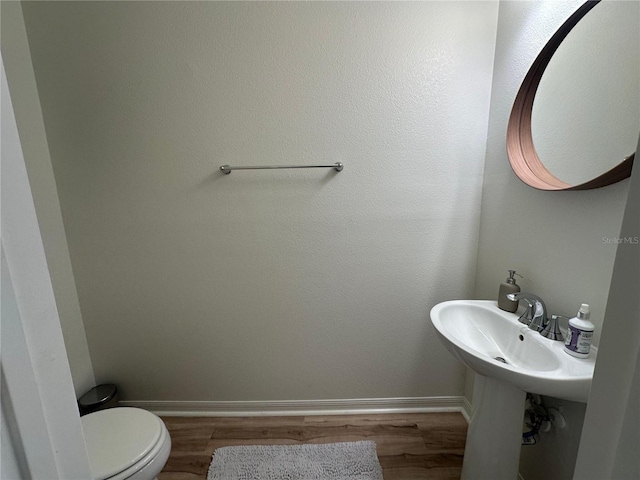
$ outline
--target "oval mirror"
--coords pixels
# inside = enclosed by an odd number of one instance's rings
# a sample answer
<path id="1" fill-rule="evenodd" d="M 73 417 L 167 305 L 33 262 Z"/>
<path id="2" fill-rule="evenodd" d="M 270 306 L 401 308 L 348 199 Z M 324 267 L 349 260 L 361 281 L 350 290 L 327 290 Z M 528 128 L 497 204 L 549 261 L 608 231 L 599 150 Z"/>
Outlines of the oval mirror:
<path id="1" fill-rule="evenodd" d="M 529 70 L 515 100 L 507 130 L 507 151 L 512 168 L 519 178 L 532 187 L 544 190 L 578 190 L 602 187 L 626 178 L 630 175 L 635 147 L 640 129 L 640 2 L 598 1 L 587 1 L 563 24 L 548 42 Z"/>

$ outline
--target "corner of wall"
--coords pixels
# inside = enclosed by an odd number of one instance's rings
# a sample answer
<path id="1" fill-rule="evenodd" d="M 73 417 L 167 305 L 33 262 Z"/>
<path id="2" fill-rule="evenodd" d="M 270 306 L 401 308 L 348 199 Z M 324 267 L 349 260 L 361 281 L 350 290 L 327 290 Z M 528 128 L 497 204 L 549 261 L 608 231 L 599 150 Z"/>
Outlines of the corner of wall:
<path id="1" fill-rule="evenodd" d="M 506 276 L 508 268 L 520 269 L 525 277 L 521 288 L 540 294 L 552 309 L 552 313 L 569 314 L 581 303 L 587 301 L 598 308 L 595 318 L 604 318 L 615 255 L 615 246 L 605 244 L 603 238 L 617 236 L 620 227 L 629 184 L 627 180 L 603 189 L 580 192 L 541 192 L 525 185 L 512 172 L 506 152 L 506 129 L 513 101 L 527 70 L 548 39 L 562 22 L 578 6 L 578 2 L 508 2 L 500 2 L 494 62 L 493 83 L 482 193 L 481 216 L 474 297 L 495 299 L 499 284 Z M 574 420 L 561 441 L 560 436 L 548 436 L 541 450 L 532 454 L 533 461 L 521 463 L 521 472 L 524 478 L 541 478 L 538 466 L 544 466 L 546 478 L 566 478 L 573 470 L 585 410 L 584 405 L 566 402 L 565 406 Z M 534 233 L 526 227 L 527 223 L 535 225 Z M 572 272 L 571 281 L 567 278 L 567 272 Z"/>
<path id="2" fill-rule="evenodd" d="M 64 227 L 48 146 L 24 20 L 20 2 L 1 2 L 2 57 L 5 67 L 28 174 L 39 226 L 42 238 L 69 361 L 76 395 L 79 396 L 95 384 L 95 380 L 88 348 Z"/>
<path id="3" fill-rule="evenodd" d="M 623 222 L 619 236 L 621 242 L 618 246 L 605 316 L 605 328 L 602 336 L 579 449 L 574 479 L 624 478 L 613 473 L 640 468 L 637 462 L 637 443 L 634 455 L 627 453 L 628 443 L 637 437 L 637 428 L 629 430 L 626 422 L 638 415 L 638 398 L 633 394 L 638 375 L 640 352 L 640 298 L 637 293 L 640 289 L 640 169 L 637 163 L 632 173 Z"/>

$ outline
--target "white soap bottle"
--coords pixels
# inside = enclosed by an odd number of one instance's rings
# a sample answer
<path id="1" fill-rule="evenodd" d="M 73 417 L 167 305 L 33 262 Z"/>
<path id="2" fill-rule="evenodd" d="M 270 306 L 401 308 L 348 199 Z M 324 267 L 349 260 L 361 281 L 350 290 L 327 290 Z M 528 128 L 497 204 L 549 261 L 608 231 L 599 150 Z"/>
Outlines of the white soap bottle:
<path id="1" fill-rule="evenodd" d="M 594 330 L 595 328 L 593 323 L 589 321 L 590 313 L 588 304 L 582 304 L 576 316 L 569 320 L 569 326 L 565 342 L 564 351 L 570 355 L 580 358 L 587 358 L 589 354 Z"/>

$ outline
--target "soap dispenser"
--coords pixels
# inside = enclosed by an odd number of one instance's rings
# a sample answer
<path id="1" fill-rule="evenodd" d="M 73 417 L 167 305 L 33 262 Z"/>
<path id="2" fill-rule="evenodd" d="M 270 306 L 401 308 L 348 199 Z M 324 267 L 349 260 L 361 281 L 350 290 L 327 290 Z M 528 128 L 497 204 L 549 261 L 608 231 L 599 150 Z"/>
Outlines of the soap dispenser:
<path id="1" fill-rule="evenodd" d="M 515 270 L 508 270 L 509 276 L 504 283 L 500 284 L 498 299 L 498 307 L 503 310 L 509 312 L 515 312 L 518 307 L 518 301 L 513 301 L 508 299 L 506 294 L 516 293 L 521 291 L 520 287 L 516 282 L 515 275 L 522 277 L 521 275 L 517 274 Z"/>

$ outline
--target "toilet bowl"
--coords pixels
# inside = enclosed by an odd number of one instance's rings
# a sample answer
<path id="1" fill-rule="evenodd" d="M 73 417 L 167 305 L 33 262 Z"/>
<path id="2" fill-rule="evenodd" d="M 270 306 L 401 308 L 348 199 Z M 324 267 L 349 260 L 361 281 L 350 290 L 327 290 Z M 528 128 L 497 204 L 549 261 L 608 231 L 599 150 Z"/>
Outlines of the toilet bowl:
<path id="1" fill-rule="evenodd" d="M 171 447 L 170 435 L 163 422 L 159 417 L 145 410 L 127 407 L 119 407 L 98 411 L 81 417 L 90 466 L 93 480 L 153 480 L 160 473 L 168 458 Z"/>

